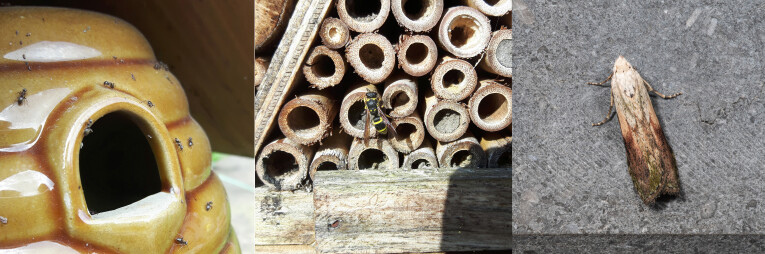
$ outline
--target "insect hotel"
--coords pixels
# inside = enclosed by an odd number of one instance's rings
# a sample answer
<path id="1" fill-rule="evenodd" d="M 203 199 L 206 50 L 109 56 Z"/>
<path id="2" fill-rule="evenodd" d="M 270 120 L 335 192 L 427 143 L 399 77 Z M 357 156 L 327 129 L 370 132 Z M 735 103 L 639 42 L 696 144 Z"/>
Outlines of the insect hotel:
<path id="1" fill-rule="evenodd" d="M 512 33 L 511 0 L 476 0 L 456 1 L 428 0 L 384 0 L 366 1 L 342 0 L 299 0 L 256 6 L 256 34 L 255 161 L 258 180 L 256 184 L 255 251 L 324 252 L 424 252 L 490 250 L 507 250 L 511 248 Z M 278 38 L 258 38 L 259 34 Z"/>

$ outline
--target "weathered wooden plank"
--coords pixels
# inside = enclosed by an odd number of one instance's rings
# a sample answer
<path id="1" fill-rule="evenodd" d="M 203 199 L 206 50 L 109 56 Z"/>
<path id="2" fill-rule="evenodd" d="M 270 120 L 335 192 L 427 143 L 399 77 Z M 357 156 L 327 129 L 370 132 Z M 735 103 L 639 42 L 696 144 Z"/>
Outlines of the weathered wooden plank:
<path id="1" fill-rule="evenodd" d="M 313 194 L 304 190 L 290 191 L 271 191 L 266 187 L 257 187 L 255 193 L 255 245 L 301 245 L 312 244 L 314 241 L 314 217 Z"/>
<path id="2" fill-rule="evenodd" d="M 346 171 L 317 171 L 314 183 L 314 197 L 316 228 L 316 247 L 318 252 L 425 252 L 511 249 L 511 171 L 507 169 L 442 169 L 438 171 L 432 170 L 359 171 L 350 173 Z"/>
<path id="3" fill-rule="evenodd" d="M 311 254 L 316 253 L 315 249 L 309 245 L 255 245 L 255 253 L 262 254 L 271 254 L 269 253 L 278 254 L 286 253 L 295 254 Z"/>

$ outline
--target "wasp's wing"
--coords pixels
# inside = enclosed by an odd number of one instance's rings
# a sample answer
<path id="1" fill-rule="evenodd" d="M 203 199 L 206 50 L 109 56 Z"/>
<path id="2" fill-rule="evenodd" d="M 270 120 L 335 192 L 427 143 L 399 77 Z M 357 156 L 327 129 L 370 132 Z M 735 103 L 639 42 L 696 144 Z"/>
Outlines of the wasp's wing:
<path id="1" fill-rule="evenodd" d="M 396 129 L 397 126 L 388 119 L 389 116 L 381 110 L 381 109 L 378 103 L 378 113 L 379 111 L 382 119 L 385 124 L 385 125 L 390 127 L 390 132 L 393 134 L 391 135 L 397 136 Z"/>
<path id="2" fill-rule="evenodd" d="M 366 116 L 367 116 L 365 121 L 364 128 L 363 133 L 364 131 L 364 144 L 367 145 L 368 145 L 369 135 L 369 127 L 371 119 L 371 115 L 368 109 L 368 108 L 365 107 Z"/>

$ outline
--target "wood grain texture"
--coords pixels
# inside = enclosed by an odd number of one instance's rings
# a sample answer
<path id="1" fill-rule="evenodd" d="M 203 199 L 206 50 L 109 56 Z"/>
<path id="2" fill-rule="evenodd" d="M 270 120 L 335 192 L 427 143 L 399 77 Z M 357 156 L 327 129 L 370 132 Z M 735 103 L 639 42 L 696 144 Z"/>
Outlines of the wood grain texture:
<path id="1" fill-rule="evenodd" d="M 260 187 L 255 189 L 255 245 L 304 245 L 314 243 L 314 217 L 313 194 L 302 190 L 294 191 L 270 191 L 265 187 Z"/>
<path id="2" fill-rule="evenodd" d="M 376 171 L 360 171 L 349 174 L 345 171 L 317 171 L 314 185 L 316 247 L 319 252 L 336 253 L 359 252 L 425 252 L 511 249 L 511 171 L 504 169 L 440 169 L 442 170 Z"/>
<path id="3" fill-rule="evenodd" d="M 332 2 L 331 0 L 299 0 L 296 5 L 292 17 L 275 53 L 272 58 L 268 69 L 255 97 L 255 104 L 254 145 L 256 154 L 273 126 L 278 111 L 292 87 L 296 74 L 299 70 L 300 64 L 306 56 L 310 45 L 317 35 L 318 29 Z"/>
<path id="4" fill-rule="evenodd" d="M 309 245 L 255 245 L 255 253 L 262 254 L 271 254 L 269 253 L 278 254 L 284 253 L 297 254 L 311 254 L 316 253 L 315 249 Z"/>

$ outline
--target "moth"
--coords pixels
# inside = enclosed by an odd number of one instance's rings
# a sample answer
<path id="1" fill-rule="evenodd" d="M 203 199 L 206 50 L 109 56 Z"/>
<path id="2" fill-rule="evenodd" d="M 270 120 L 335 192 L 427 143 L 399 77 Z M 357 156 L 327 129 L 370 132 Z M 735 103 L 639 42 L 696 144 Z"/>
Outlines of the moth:
<path id="1" fill-rule="evenodd" d="M 611 103 L 607 114 L 604 120 L 592 126 L 599 126 L 608 121 L 612 116 L 612 108 L 616 107 L 621 131 L 627 155 L 628 171 L 639 196 L 646 205 L 653 205 L 657 197 L 664 194 L 675 195 L 679 193 L 680 189 L 675 158 L 673 153 L 666 139 L 649 97 L 649 91 L 665 99 L 675 98 L 683 93 L 678 93 L 667 96 L 653 89 L 630 64 L 623 56 L 619 56 L 614 65 L 613 70 L 606 80 L 600 83 L 587 83 L 600 86 L 611 80 Z"/>

